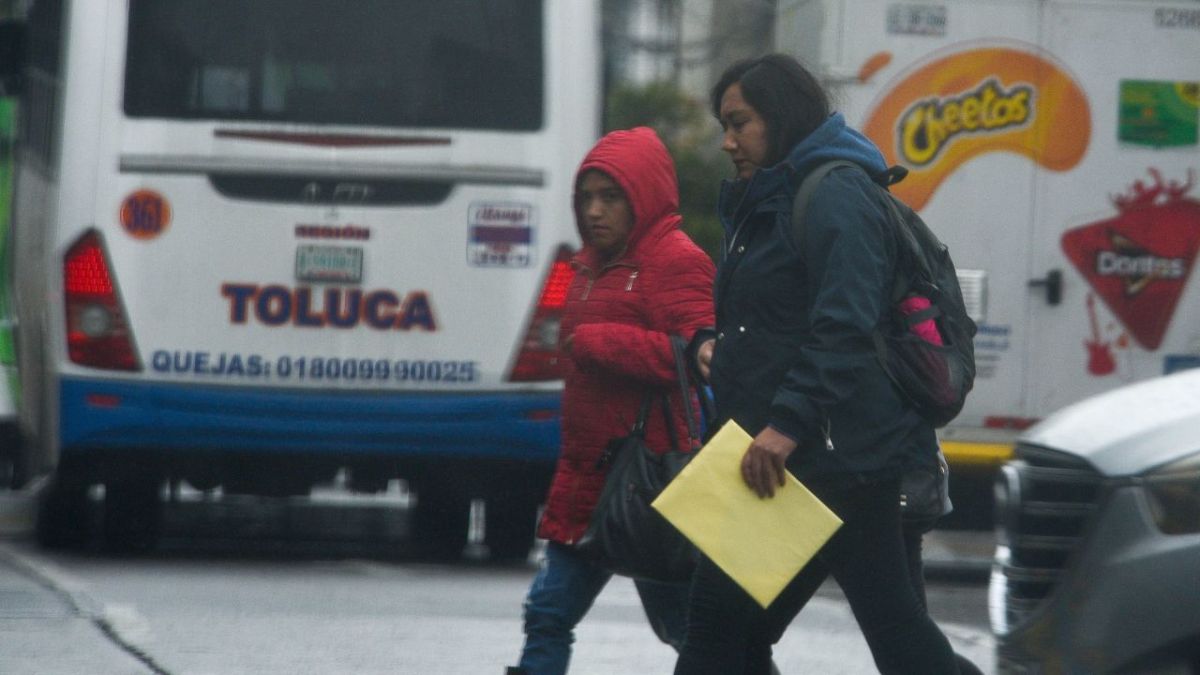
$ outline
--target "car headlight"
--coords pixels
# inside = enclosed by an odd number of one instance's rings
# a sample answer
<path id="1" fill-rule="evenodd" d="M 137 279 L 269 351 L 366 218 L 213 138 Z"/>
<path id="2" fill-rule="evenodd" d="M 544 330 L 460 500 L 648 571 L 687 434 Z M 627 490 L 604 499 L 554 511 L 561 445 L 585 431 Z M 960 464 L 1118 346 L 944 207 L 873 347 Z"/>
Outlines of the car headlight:
<path id="1" fill-rule="evenodd" d="M 1200 453 L 1193 455 L 1159 468 L 1145 475 L 1143 480 L 1150 509 L 1156 524 L 1163 533 L 1175 535 L 1200 533 Z"/>

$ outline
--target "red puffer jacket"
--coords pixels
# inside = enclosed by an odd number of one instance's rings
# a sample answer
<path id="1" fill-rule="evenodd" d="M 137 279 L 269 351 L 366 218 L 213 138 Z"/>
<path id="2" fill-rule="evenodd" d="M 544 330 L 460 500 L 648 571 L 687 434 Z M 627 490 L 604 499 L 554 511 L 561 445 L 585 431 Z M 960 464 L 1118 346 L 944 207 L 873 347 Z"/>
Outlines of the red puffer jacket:
<path id="1" fill-rule="evenodd" d="M 538 533 L 541 537 L 570 545 L 584 533 L 606 476 L 594 466 L 609 440 L 629 432 L 646 391 L 670 397 L 675 436 L 685 450 L 688 436 L 669 336 L 674 333 L 688 340 L 698 328 L 713 325 L 712 284 L 715 270 L 711 259 L 680 230 L 677 184 L 673 161 L 652 129 L 639 128 L 609 134 L 584 158 L 574 185 L 585 170 L 602 170 L 622 187 L 636 219 L 624 253 L 603 265 L 596 251 L 586 245 L 573 261 L 577 273 L 569 289 L 560 336 L 573 336 L 565 371 L 561 452 Z M 670 450 L 671 442 L 661 404 L 655 404 L 649 416 L 646 431 L 648 446 L 659 451 Z M 575 216 L 583 237 L 581 217 Z"/>

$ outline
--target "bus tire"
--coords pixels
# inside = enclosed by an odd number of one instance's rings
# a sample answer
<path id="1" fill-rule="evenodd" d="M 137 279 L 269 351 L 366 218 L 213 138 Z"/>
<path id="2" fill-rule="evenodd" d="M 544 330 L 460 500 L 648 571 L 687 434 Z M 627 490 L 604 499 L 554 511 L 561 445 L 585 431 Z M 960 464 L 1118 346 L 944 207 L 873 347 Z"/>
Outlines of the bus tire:
<path id="1" fill-rule="evenodd" d="M 421 552 L 437 560 L 454 560 L 460 558 L 467 543 L 470 508 L 469 497 L 458 492 L 430 485 L 418 490 L 415 511 L 412 518 L 411 540 Z"/>
<path id="2" fill-rule="evenodd" d="M 489 550 L 490 558 L 494 561 L 522 561 L 527 558 L 534 542 L 538 515 L 541 499 L 524 495 L 494 496 L 487 504 L 485 542 Z"/>
<path id="3" fill-rule="evenodd" d="M 103 517 L 103 541 L 106 550 L 113 553 L 126 554 L 144 553 L 153 549 L 157 544 L 161 528 L 163 506 L 160 494 L 160 484 L 156 480 L 141 477 L 134 479 L 116 480 L 106 484 Z"/>
<path id="4" fill-rule="evenodd" d="M 82 548 L 86 542 L 88 531 L 88 501 L 87 497 L 88 483 L 64 465 L 55 474 L 40 496 L 37 505 L 35 527 L 35 538 L 39 545 L 48 549 L 73 550 Z"/>

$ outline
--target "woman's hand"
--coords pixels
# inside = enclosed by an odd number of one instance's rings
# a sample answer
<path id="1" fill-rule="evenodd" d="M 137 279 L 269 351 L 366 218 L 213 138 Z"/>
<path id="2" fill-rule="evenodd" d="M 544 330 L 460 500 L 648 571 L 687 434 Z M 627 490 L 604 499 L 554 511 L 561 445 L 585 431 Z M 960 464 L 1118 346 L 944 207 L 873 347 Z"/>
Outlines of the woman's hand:
<path id="1" fill-rule="evenodd" d="M 698 370 L 705 381 L 709 381 L 710 367 L 715 345 L 715 339 L 709 339 L 700 344 L 696 353 Z"/>
<path id="2" fill-rule="evenodd" d="M 768 426 L 760 432 L 744 455 L 741 465 L 742 476 L 747 485 L 761 498 L 773 497 L 775 490 L 785 484 L 785 461 L 797 446 L 796 442 L 772 428 Z"/>

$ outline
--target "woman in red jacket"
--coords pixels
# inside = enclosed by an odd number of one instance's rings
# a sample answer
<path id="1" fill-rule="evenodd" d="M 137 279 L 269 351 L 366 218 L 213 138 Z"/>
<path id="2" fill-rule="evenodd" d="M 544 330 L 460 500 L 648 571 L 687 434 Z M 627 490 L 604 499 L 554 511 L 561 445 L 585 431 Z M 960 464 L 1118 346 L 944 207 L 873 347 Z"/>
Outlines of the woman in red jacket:
<path id="1" fill-rule="evenodd" d="M 644 127 L 607 134 L 586 156 L 575 178 L 575 212 L 583 247 L 572 263 L 577 272 L 570 287 L 559 339 L 566 358 L 561 451 L 538 534 L 549 541 L 545 558 L 524 604 L 525 643 L 519 668 L 509 668 L 509 673 L 556 675 L 566 673 L 574 630 L 612 574 L 574 553 L 572 546 L 586 529 L 606 476 L 595 464 L 609 441 L 629 432 L 647 391 L 670 397 L 671 419 L 656 405 L 646 424 L 646 444 L 657 452 L 671 449 L 673 439 L 689 438 L 669 338 L 674 334 L 689 340 L 697 328 L 713 324 L 711 292 L 714 269 L 711 259 L 681 231 L 676 177 L 672 159 L 653 130 Z M 662 640 L 678 648 L 685 632 L 686 584 L 673 585 L 636 580 L 636 586 L 651 624 Z"/>

